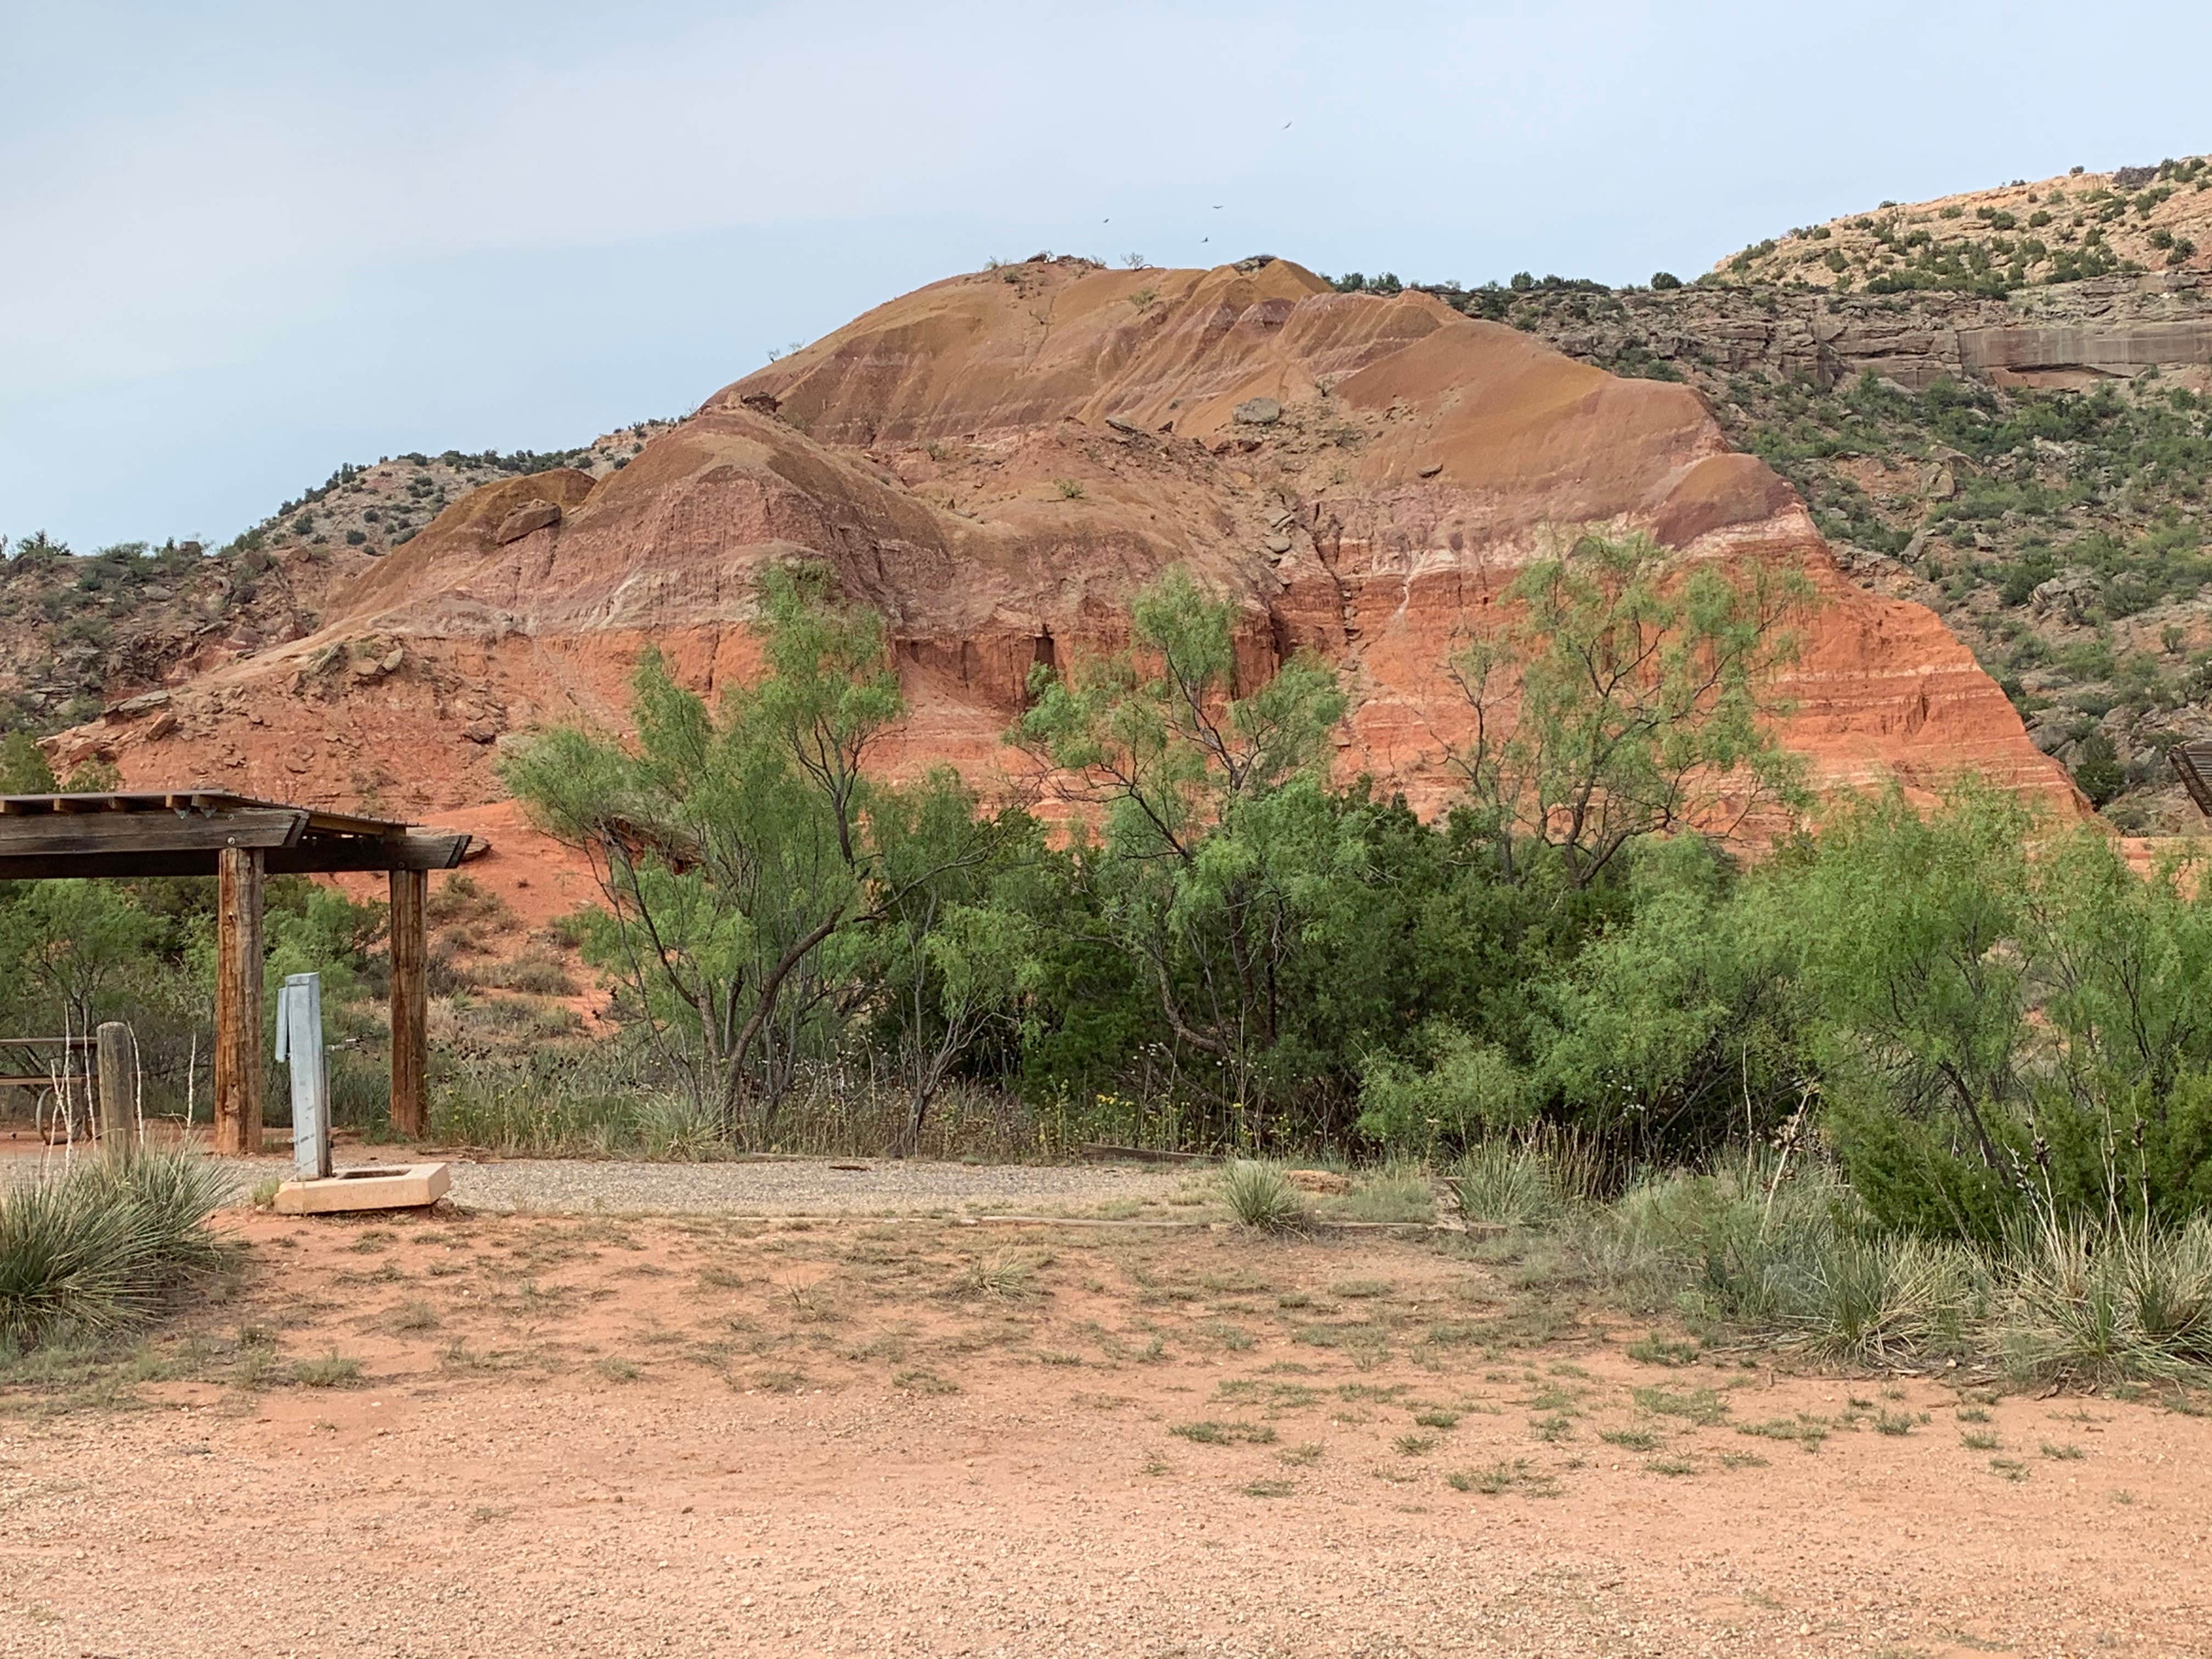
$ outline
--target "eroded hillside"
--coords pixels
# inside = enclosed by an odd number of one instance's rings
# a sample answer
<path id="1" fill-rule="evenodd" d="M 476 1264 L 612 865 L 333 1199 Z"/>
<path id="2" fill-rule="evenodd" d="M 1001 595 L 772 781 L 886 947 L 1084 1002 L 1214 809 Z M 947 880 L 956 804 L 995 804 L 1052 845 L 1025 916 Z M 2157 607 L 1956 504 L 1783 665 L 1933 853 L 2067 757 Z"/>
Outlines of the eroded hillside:
<path id="1" fill-rule="evenodd" d="M 1778 562 L 1804 573 L 1819 598 L 1788 692 L 1797 708 L 1786 734 L 1829 787 L 1897 777 L 1923 789 L 1970 769 L 2071 808 L 2064 776 L 2033 749 L 2002 693 L 1929 611 L 1846 580 L 1785 481 L 1732 446 L 1705 402 L 1687 388 L 1612 374 L 1425 294 L 1346 295 L 1289 261 L 1261 258 L 1208 270 L 1107 270 L 1079 260 L 1038 260 L 950 279 L 892 302 L 710 398 L 694 417 L 653 435 L 621 470 L 554 469 L 481 487 L 352 580 L 316 631 L 179 681 L 159 718 L 121 713 L 63 739 L 64 751 L 108 754 L 134 781 L 201 777 L 234 789 L 450 816 L 498 800 L 501 740 L 556 720 L 622 723 L 628 672 L 648 643 L 702 686 L 751 670 L 754 580 L 764 562 L 817 556 L 887 617 L 912 712 L 883 763 L 904 770 L 951 760 L 986 787 L 1015 787 L 1000 740 L 1032 666 L 1120 646 L 1130 595 L 1170 564 L 1183 564 L 1238 603 L 1242 672 L 1255 683 L 1290 652 L 1311 647 L 1336 665 L 1353 697 L 1339 763 L 1437 808 L 1452 792 L 1446 755 L 1472 720 L 1444 663 L 1492 615 L 1495 596 L 1558 526 L 1595 522 L 1646 531 L 1686 556 Z"/>

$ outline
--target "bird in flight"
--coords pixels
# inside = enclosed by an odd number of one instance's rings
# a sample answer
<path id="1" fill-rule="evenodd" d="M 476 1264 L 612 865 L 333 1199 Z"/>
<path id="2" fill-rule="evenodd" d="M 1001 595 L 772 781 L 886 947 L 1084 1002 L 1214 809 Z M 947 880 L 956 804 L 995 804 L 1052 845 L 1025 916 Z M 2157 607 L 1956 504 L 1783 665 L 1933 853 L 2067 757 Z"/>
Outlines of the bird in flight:
<path id="1" fill-rule="evenodd" d="M 1294 123 L 1291 121 L 1286 121 L 1284 125 L 1283 130 L 1288 130 Z"/>

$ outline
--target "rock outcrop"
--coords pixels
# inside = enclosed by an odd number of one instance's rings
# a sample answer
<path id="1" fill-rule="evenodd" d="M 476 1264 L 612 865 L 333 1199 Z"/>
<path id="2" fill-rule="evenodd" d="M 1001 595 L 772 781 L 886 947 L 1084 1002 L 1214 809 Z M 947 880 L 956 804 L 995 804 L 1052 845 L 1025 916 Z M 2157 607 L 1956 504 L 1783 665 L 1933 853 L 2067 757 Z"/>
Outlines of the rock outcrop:
<path id="1" fill-rule="evenodd" d="M 1786 287 L 1710 286 L 1621 291 L 1584 303 L 1577 319 L 1571 295 L 1534 325 L 1568 354 L 1604 362 L 1767 375 L 1826 389 L 1869 373 L 1918 392 L 1942 378 L 1985 380 L 2000 386 L 2084 388 L 2155 368 L 2169 372 L 2172 384 L 2200 390 L 2212 386 L 2212 275 L 2179 270 L 2023 289 L 2002 298 L 1943 292 L 1881 295 Z"/>
<path id="2" fill-rule="evenodd" d="M 2073 810 L 2065 775 L 2030 744 L 2009 702 L 1929 610 L 1865 592 L 1842 577 L 1793 490 L 1759 460 L 1730 452 L 1703 399 L 1683 386 L 1617 377 L 1423 295 L 1344 295 L 1287 260 L 1200 270 L 1110 270 L 1063 259 L 951 278 L 894 301 L 724 391 L 605 475 L 558 470 L 508 480 L 465 496 L 337 597 L 323 629 L 174 689 L 167 731 L 87 729 L 137 782 L 204 778 L 229 787 L 426 815 L 496 800 L 495 757 L 514 734 L 553 720 L 623 721 L 626 675 L 648 644 L 702 689 L 755 670 L 754 583 L 769 562 L 816 556 L 886 617 L 912 713 L 881 760 L 902 771 L 950 760 L 989 787 L 1030 668 L 1123 644 L 1130 594 L 1176 562 L 1237 603 L 1239 678 L 1256 685 L 1290 653 L 1312 648 L 1337 665 L 1353 698 L 1338 770 L 1370 773 L 1433 811 L 1452 793 L 1443 758 L 1470 719 L 1443 666 L 1458 644 L 1492 624 L 1504 586 L 1563 526 L 1642 528 L 1688 558 L 1765 562 L 1801 570 L 1816 590 L 1784 735 L 1829 789 L 1894 777 L 1922 788 L 1969 769 Z"/>

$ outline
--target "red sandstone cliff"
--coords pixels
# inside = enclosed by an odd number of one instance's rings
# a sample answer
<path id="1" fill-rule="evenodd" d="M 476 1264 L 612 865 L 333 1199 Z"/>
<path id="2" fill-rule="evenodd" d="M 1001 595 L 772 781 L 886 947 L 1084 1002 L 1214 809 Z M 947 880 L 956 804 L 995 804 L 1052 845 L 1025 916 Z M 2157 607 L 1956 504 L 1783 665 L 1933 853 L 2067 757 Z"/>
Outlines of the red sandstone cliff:
<path id="1" fill-rule="evenodd" d="M 115 723 L 72 739 L 110 751 L 132 783 L 183 782 L 507 828 L 494 766 L 498 738 L 555 720 L 622 721 L 626 675 L 648 641 L 702 687 L 751 668 L 750 592 L 764 562 L 817 556 L 887 617 L 913 713 L 884 762 L 902 769 L 950 758 L 987 783 L 1030 665 L 1120 643 L 1130 592 L 1177 561 L 1240 602 L 1243 672 L 1263 677 L 1286 652 L 1311 646 L 1337 664 L 1353 697 L 1341 770 L 1370 769 L 1426 808 L 1445 799 L 1440 757 L 1462 725 L 1440 665 L 1553 525 L 1644 528 L 1686 556 L 1769 560 L 1802 569 L 1822 599 L 1787 691 L 1797 707 L 1784 732 L 1828 789 L 1895 776 L 1920 787 L 1967 769 L 2074 810 L 2065 775 L 2030 744 L 2011 705 L 1929 611 L 1867 593 L 1841 578 L 1794 493 L 1759 460 L 1730 452 L 1698 394 L 1674 384 L 1619 379 L 1419 295 L 1343 295 L 1285 260 L 1201 270 L 1110 271 L 1067 260 L 957 276 L 895 301 L 720 393 L 607 477 L 561 471 L 498 483 L 460 500 L 338 596 L 323 629 L 178 686 L 160 718 Z"/>

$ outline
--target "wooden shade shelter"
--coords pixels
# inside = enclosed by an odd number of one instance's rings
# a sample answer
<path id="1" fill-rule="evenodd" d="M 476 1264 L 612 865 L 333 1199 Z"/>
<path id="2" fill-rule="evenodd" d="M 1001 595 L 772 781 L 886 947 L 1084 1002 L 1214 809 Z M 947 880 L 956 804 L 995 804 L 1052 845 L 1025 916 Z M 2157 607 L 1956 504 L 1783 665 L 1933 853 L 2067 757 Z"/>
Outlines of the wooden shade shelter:
<path id="1" fill-rule="evenodd" d="M 2203 812 L 2212 817 L 2212 740 L 2199 739 L 2176 744 L 2169 752 L 2170 761 L 2192 799 Z"/>
<path id="2" fill-rule="evenodd" d="M 386 871 L 390 879 L 392 1119 L 400 1134 L 416 1137 L 427 1131 L 427 872 L 456 867 L 470 850 L 467 834 L 417 830 L 409 824 L 214 792 L 186 791 L 0 796 L 0 880 L 212 876 L 218 878 L 215 1069 L 215 1141 L 218 1152 L 258 1152 L 262 1129 L 262 890 L 264 876 Z"/>

